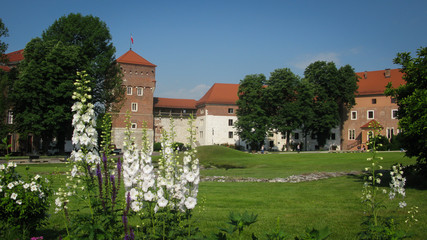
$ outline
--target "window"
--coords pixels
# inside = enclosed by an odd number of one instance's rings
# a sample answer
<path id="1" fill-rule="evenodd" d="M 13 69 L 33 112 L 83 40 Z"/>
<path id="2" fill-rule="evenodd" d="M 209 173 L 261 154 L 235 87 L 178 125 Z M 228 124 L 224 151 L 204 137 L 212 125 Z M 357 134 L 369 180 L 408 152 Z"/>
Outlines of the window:
<path id="1" fill-rule="evenodd" d="M 233 138 L 233 132 L 231 131 L 229 132 L 228 133 L 229 138 Z"/>
<path id="2" fill-rule="evenodd" d="M 330 140 L 335 140 L 336 138 L 336 134 L 335 133 L 331 133 L 329 137 Z"/>
<path id="3" fill-rule="evenodd" d="M 274 133 L 270 132 L 268 133 L 268 137 L 273 137 L 274 135 Z"/>
<path id="4" fill-rule="evenodd" d="M 132 87 L 128 86 L 127 89 L 127 95 L 132 95 Z"/>
<path id="5" fill-rule="evenodd" d="M 351 111 L 351 120 L 357 120 L 357 111 Z"/>
<path id="6" fill-rule="evenodd" d="M 390 139 L 393 137 L 394 133 L 394 128 L 387 128 L 387 138 Z"/>
<path id="7" fill-rule="evenodd" d="M 286 138 L 285 134 L 281 134 L 281 139 L 285 139 Z"/>
<path id="8" fill-rule="evenodd" d="M 133 112 L 137 112 L 138 110 L 138 104 L 136 103 L 131 103 L 131 111 Z"/>
<path id="9" fill-rule="evenodd" d="M 372 98 L 372 104 L 376 104 L 377 102 L 378 101 L 374 98 L 373 100 Z"/>
<path id="10" fill-rule="evenodd" d="M 228 122 L 228 126 L 233 126 L 233 119 L 229 119 Z"/>
<path id="11" fill-rule="evenodd" d="M 139 87 L 137 89 L 137 95 L 139 96 L 143 96 L 143 88 Z"/>
<path id="12" fill-rule="evenodd" d="M 397 109 L 393 109 L 391 112 L 391 118 L 393 119 L 397 119 L 398 115 L 396 114 L 398 114 L 398 110 Z"/>
<path id="13" fill-rule="evenodd" d="M 396 98 L 392 97 L 391 99 L 391 103 L 395 103 L 393 104 L 397 103 L 397 102 Z"/>
<path id="14" fill-rule="evenodd" d="M 234 109 L 232 108 L 228 108 L 228 113 L 230 114 L 234 113 Z"/>
<path id="15" fill-rule="evenodd" d="M 136 129 L 137 127 L 137 123 L 131 123 L 131 129 Z"/>
<path id="16" fill-rule="evenodd" d="M 299 139 L 299 133 L 294 133 L 294 139 L 297 140 Z"/>
<path id="17" fill-rule="evenodd" d="M 367 113 L 367 119 L 374 119 L 374 110 L 368 110 Z"/>
<path id="18" fill-rule="evenodd" d="M 203 131 L 200 131 L 199 134 L 200 134 L 200 138 L 203 138 Z"/>
<path id="19" fill-rule="evenodd" d="M 350 140 L 355 140 L 355 129 L 349 129 L 349 133 L 348 138 Z"/>
<path id="20" fill-rule="evenodd" d="M 7 125 L 8 124 L 13 124 L 13 112 L 12 111 L 8 111 Z"/>
<path id="21" fill-rule="evenodd" d="M 312 133 L 311 135 L 311 139 L 314 140 L 318 139 L 317 138 L 317 135 Z"/>

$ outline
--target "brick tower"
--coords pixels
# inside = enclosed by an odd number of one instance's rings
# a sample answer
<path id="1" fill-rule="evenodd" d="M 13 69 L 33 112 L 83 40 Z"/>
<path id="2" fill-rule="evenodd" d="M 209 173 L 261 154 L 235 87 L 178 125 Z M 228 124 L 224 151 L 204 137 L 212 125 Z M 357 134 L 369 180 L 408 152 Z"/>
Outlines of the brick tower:
<path id="1" fill-rule="evenodd" d="M 131 49 L 116 60 L 120 67 L 123 74 L 123 86 L 125 89 L 125 98 L 122 106 L 119 112 L 112 114 L 112 139 L 117 148 L 123 148 L 123 142 L 125 127 L 126 127 L 125 120 L 126 113 L 130 112 L 131 128 L 137 144 L 140 147 L 143 122 L 147 123 L 149 138 L 153 139 L 154 120 L 153 119 L 153 96 L 156 84 L 155 75 L 155 70 L 156 66 L 145 59 L 133 51 Z"/>

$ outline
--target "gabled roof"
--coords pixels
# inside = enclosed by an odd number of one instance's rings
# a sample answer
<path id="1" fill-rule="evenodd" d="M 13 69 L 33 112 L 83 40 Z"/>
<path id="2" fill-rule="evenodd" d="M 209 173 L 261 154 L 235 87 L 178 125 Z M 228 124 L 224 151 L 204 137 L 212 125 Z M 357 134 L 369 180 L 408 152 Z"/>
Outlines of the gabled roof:
<path id="1" fill-rule="evenodd" d="M 238 92 L 239 84 L 233 84 L 215 83 L 202 98 L 198 101 L 197 102 L 197 106 L 204 104 L 232 104 L 234 105 L 238 99 Z"/>
<path id="2" fill-rule="evenodd" d="M 404 74 L 398 69 L 387 69 L 385 70 L 374 71 L 364 72 L 359 72 L 355 74 L 360 77 L 358 83 L 359 87 L 358 91 L 358 95 L 384 94 L 385 88 L 386 90 L 386 85 L 390 82 L 392 82 L 392 86 L 395 88 L 405 84 L 405 80 L 403 78 Z M 388 77 L 385 76 L 389 73 Z"/>
<path id="3" fill-rule="evenodd" d="M 156 66 L 133 51 L 131 50 L 130 50 L 124 54 L 117 59 L 116 61 L 120 63 L 124 63 L 140 65 L 147 66 L 156 67 Z"/>
<path id="4" fill-rule="evenodd" d="M 382 130 L 383 127 L 379 122 L 374 119 L 365 124 L 361 126 L 362 130 L 364 128 L 373 128 L 371 127 L 381 128 Z"/>
<path id="5" fill-rule="evenodd" d="M 170 108 L 189 109 L 196 109 L 196 100 L 192 99 L 183 99 L 163 98 L 156 98 L 158 97 L 154 98 L 154 108 Z"/>

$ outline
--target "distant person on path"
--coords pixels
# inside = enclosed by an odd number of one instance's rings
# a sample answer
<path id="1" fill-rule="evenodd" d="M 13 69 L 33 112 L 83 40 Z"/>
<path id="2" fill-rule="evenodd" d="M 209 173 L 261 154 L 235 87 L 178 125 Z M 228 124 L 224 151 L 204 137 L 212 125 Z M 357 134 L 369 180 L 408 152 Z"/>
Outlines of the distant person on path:
<path id="1" fill-rule="evenodd" d="M 297 152 L 300 153 L 300 143 L 298 143 L 297 146 Z"/>
<path id="2" fill-rule="evenodd" d="M 262 145 L 261 148 L 261 154 L 264 154 L 264 145 Z"/>

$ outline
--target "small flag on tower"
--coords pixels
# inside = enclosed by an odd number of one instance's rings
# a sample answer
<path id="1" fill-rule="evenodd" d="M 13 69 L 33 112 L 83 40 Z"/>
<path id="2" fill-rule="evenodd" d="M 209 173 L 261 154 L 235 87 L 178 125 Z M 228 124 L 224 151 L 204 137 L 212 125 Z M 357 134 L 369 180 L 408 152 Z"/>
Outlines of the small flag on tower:
<path id="1" fill-rule="evenodd" d="M 131 36 L 131 43 L 133 44 L 134 43 L 132 35 Z"/>

